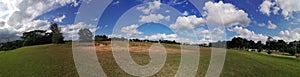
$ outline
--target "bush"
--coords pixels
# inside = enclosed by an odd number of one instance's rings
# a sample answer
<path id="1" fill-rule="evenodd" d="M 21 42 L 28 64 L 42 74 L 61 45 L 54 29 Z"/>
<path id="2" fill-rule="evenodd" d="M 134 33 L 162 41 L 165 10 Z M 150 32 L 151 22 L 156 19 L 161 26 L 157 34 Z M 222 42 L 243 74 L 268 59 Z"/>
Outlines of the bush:
<path id="1" fill-rule="evenodd" d="M 17 41 L 14 41 L 3 43 L 0 44 L 0 51 L 7 51 L 16 49 L 22 47 L 22 42 L 24 41 L 19 40 L 15 40 Z"/>
<path id="2" fill-rule="evenodd" d="M 279 51 L 282 52 L 287 52 L 288 51 L 287 48 L 280 48 Z"/>
<path id="3" fill-rule="evenodd" d="M 267 51 L 267 54 L 272 54 L 272 51 L 268 50 L 270 51 Z"/>
<path id="4" fill-rule="evenodd" d="M 79 37 L 79 41 L 82 42 L 93 42 L 93 37 L 94 37 L 92 33 L 89 29 L 85 28 L 81 29 L 80 29 L 78 33 Z"/>
<path id="5" fill-rule="evenodd" d="M 300 55 L 298 54 L 296 54 L 296 58 L 300 58 Z"/>
<path id="6" fill-rule="evenodd" d="M 259 48 L 258 51 L 258 52 L 262 52 L 263 50 L 263 48 Z"/>
<path id="7" fill-rule="evenodd" d="M 289 47 L 288 52 L 290 55 L 294 55 L 298 52 L 296 51 L 297 49 L 297 48 L 290 48 Z"/>

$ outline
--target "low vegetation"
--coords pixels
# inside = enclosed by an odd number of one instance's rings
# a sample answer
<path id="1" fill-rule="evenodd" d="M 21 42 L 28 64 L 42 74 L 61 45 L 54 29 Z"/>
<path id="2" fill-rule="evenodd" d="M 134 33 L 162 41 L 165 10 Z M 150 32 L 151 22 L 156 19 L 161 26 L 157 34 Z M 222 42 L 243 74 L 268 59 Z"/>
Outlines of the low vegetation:
<path id="1" fill-rule="evenodd" d="M 291 53 L 289 54 L 292 55 L 292 56 L 298 53 L 300 53 L 300 41 L 286 42 L 283 40 L 278 40 L 274 39 L 271 37 L 270 36 L 264 45 L 261 40 L 255 43 L 253 40 L 248 40 L 244 38 L 239 37 L 235 37 L 230 41 L 222 41 L 211 43 L 209 44 L 210 48 L 213 44 L 215 48 L 216 47 L 221 47 L 217 45 L 227 45 L 225 46 L 220 46 L 223 47 L 227 47 L 229 49 L 248 50 L 246 49 L 257 49 L 259 53 L 260 52 L 264 50 L 267 52 L 265 53 L 271 54 L 275 51 L 287 53 Z"/>

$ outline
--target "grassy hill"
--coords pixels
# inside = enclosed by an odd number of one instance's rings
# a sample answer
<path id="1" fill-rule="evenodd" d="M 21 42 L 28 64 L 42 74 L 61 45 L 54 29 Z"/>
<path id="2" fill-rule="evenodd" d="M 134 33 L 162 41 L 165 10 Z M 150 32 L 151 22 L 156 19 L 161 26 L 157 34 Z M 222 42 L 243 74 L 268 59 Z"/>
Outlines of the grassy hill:
<path id="1" fill-rule="evenodd" d="M 72 58 L 71 45 L 69 44 L 59 45 L 55 45 L 49 44 L 51 45 L 47 45 L 33 46 L 20 48 L 12 51 L 2 52 L 0 52 L 0 77 L 66 77 L 64 76 L 70 77 L 77 76 L 77 74 L 74 63 Z"/>
<path id="2" fill-rule="evenodd" d="M 25 47 L 17 49 L 12 51 L 4 52 L 0 52 L 0 77 L 14 76 L 19 77 L 46 77 L 74 77 L 78 76 L 72 57 L 71 44 L 67 43 L 62 45 L 45 45 Z M 247 51 L 228 50 L 223 70 L 221 76 L 224 77 L 287 77 L 300 77 L 300 60 L 296 59 L 270 56 L 264 54 L 245 52 Z M 121 76 L 125 77 L 130 75 L 127 74 L 117 66 L 110 50 L 111 49 L 103 49 L 108 47 L 97 47 L 97 53 L 99 61 L 105 72 L 109 76 Z M 163 44 L 167 48 L 168 54 L 167 61 L 162 70 L 153 76 L 174 76 L 178 68 L 180 61 L 180 53 L 172 53 L 180 50 L 178 45 Z M 197 76 L 205 76 L 206 71 L 210 60 L 210 49 L 206 48 L 201 48 L 201 55 L 199 68 Z M 147 52 L 130 52 L 136 62 L 140 64 L 147 64 L 150 60 Z M 152 45 L 149 43 L 141 43 L 146 47 Z M 134 44 L 141 44 L 139 43 L 131 43 Z M 141 48 L 140 46 L 135 48 Z M 134 49 L 130 51 L 134 51 Z"/>

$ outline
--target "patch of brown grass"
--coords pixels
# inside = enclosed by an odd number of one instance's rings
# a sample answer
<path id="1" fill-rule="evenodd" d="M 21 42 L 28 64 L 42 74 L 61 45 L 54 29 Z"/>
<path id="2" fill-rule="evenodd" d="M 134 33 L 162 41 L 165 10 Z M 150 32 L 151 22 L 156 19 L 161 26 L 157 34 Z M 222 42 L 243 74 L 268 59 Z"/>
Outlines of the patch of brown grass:
<path id="1" fill-rule="evenodd" d="M 119 67 L 116 62 L 113 56 L 111 45 L 110 43 L 106 46 L 97 46 L 96 48 L 99 61 L 104 70 L 105 73 L 109 76 L 115 76 L 130 77 L 132 76 L 128 74 Z M 167 60 L 164 66 L 158 73 L 153 76 L 156 77 L 160 77 L 162 76 L 167 77 L 174 76 L 176 73 L 180 64 L 181 56 L 181 50 L 180 45 L 176 44 L 162 44 L 166 50 L 167 52 Z M 149 49 L 153 43 L 137 42 L 130 42 L 129 45 L 129 50 L 134 61 L 139 64 L 143 65 L 148 64 L 150 60 L 149 53 Z M 200 47 L 200 55 L 201 53 L 200 60 L 200 64 L 198 68 L 199 68 L 197 75 L 198 76 L 204 76 L 208 67 L 210 59 L 210 53 L 211 49 L 209 48 Z M 123 46 L 118 46 L 121 47 Z"/>

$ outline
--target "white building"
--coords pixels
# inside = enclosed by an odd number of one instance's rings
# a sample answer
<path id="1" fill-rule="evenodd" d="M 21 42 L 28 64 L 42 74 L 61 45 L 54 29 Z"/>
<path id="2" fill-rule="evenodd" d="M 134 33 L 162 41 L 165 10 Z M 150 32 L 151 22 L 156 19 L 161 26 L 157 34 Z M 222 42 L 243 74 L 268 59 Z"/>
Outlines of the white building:
<path id="1" fill-rule="evenodd" d="M 258 52 L 258 49 L 248 49 L 249 52 Z"/>

